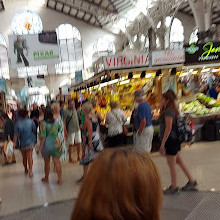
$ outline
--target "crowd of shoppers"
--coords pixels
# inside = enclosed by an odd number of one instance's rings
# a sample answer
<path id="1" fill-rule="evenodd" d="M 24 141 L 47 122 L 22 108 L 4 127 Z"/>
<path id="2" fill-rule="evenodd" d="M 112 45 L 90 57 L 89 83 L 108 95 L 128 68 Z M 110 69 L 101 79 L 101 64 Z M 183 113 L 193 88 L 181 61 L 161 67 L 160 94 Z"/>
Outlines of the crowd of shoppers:
<path id="1" fill-rule="evenodd" d="M 34 176 L 33 169 L 33 150 L 36 146 L 36 153 L 41 154 L 44 160 L 44 176 L 41 180 L 46 183 L 49 181 L 50 167 L 50 162 L 52 158 L 57 176 L 57 183 L 62 185 L 62 171 L 61 164 L 69 155 L 69 162 L 74 163 L 79 161 L 83 168 L 83 175 L 77 182 L 86 182 L 81 192 L 80 197 L 84 198 L 84 193 L 91 194 L 91 200 L 97 187 L 104 191 L 105 186 L 99 187 L 106 182 L 114 186 L 113 180 L 107 178 L 111 178 L 121 183 L 121 189 L 123 189 L 123 181 L 129 182 L 135 177 L 141 185 L 150 183 L 142 175 L 143 170 L 134 174 L 131 172 L 143 166 L 148 177 L 154 179 L 157 184 L 153 188 L 145 189 L 152 191 L 154 195 L 158 194 L 158 204 L 160 204 L 160 181 L 156 170 L 152 162 L 149 158 L 152 146 L 152 142 L 154 130 L 152 124 L 152 114 L 150 105 L 147 101 L 144 93 L 141 89 L 134 93 L 134 99 L 136 103 L 132 116 L 132 123 L 134 123 L 134 150 L 124 149 L 125 137 L 127 133 L 125 124 L 127 120 L 123 110 L 119 108 L 119 103 L 114 101 L 110 102 L 111 111 L 107 113 L 105 120 L 96 112 L 97 102 L 94 100 L 87 100 L 83 103 L 79 103 L 74 100 L 69 100 L 67 108 L 64 108 L 64 103 L 53 102 L 50 106 L 44 107 L 44 105 L 38 106 L 34 104 L 33 109 L 30 113 L 18 103 L 18 109 L 14 113 L 13 121 L 6 114 L 2 116 L 0 121 L 4 126 L 4 152 L 5 152 L 9 142 L 13 141 L 14 148 L 19 149 L 22 155 L 25 174 L 28 174 L 30 178 Z M 171 185 L 164 193 L 175 194 L 180 190 L 177 186 L 177 176 L 176 165 L 179 165 L 189 180 L 182 190 L 194 190 L 197 184 L 180 155 L 180 143 L 177 137 L 177 119 L 180 115 L 175 103 L 176 99 L 174 92 L 170 91 L 162 95 L 161 103 L 161 113 L 159 118 L 161 145 L 160 150 L 161 155 L 165 156 L 170 170 L 171 181 Z M 147 213 L 143 206 L 142 214 L 145 216 L 155 216 L 150 219 L 158 219 L 158 211 L 161 205 L 157 205 L 152 213 Z M 72 219 L 80 219 L 81 202 L 78 200 Z M 106 142 L 104 143 L 100 130 L 100 126 L 105 121 L 106 123 Z M 5 164 L 16 162 L 14 153 L 9 157 L 5 154 Z M 123 164 L 127 159 L 127 166 L 134 166 L 123 169 L 124 175 L 117 175 L 125 164 Z M 131 182 L 130 188 L 122 190 L 126 196 L 126 190 L 131 191 L 135 189 Z M 72 156 L 73 149 L 77 149 L 77 157 L 75 161 Z M 108 190 L 114 200 L 115 194 L 109 185 Z M 97 159 L 97 158 L 103 150 L 105 146 L 110 148 Z M 88 209 L 88 218 L 82 219 L 95 219 Z M 103 178 L 105 175 L 103 183 L 96 184 L 99 178 Z M 90 163 L 95 161 L 91 168 L 91 172 L 88 172 Z M 138 194 L 140 201 L 133 201 L 141 205 L 141 195 Z M 112 213 L 113 217 L 124 213 Z M 95 183 L 89 180 L 96 178 Z M 114 175 L 121 180 L 114 179 Z M 126 215 L 133 215 L 128 211 Z M 107 202 L 105 209 L 109 208 Z"/>

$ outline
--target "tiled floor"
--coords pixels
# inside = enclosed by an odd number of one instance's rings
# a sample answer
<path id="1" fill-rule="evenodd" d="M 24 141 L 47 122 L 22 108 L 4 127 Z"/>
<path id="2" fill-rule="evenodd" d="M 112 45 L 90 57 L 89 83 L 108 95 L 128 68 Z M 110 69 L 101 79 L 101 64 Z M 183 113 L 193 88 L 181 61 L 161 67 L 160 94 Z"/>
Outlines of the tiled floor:
<path id="1" fill-rule="evenodd" d="M 220 218 L 219 202 L 220 198 L 220 193 L 206 192 L 183 192 L 176 196 L 165 196 L 163 200 L 163 206 L 161 212 L 161 220 L 214 220 L 219 220 Z M 25 220 L 39 220 L 37 219 L 46 220 L 66 220 L 70 219 L 74 206 L 76 200 L 65 200 L 65 201 L 54 203 L 47 206 L 43 206 L 23 211 L 0 218 L 0 220 L 16 220 L 20 219 Z"/>
<path id="2" fill-rule="evenodd" d="M 63 163 L 63 185 L 61 186 L 56 185 L 56 176 L 54 172 L 51 172 L 50 180 L 50 184 L 42 184 L 40 180 L 43 175 L 43 163 L 42 158 L 35 155 L 34 160 L 34 178 L 30 179 L 24 175 L 21 159 L 18 151 L 18 163 L 14 165 L 0 168 L 0 197 L 2 198 L 2 202 L 0 206 L 0 215 L 5 215 L 41 205 L 53 202 L 77 198 L 77 195 L 79 187 L 75 183 L 76 180 L 82 176 L 82 167 L 75 165 L 71 165 L 67 163 Z M 220 155 L 220 142 L 213 142 L 203 143 L 205 142 L 195 144 L 191 147 L 182 151 L 183 158 L 187 163 L 190 169 L 198 181 L 200 190 L 205 191 L 213 190 L 220 191 Z M 169 171 L 165 159 L 158 156 L 158 154 L 151 155 L 152 156 L 161 174 L 163 186 L 168 186 L 170 183 Z M 179 180 L 179 185 L 185 184 L 186 180 L 182 173 L 180 171 L 178 176 Z M 177 212 L 181 212 L 181 210 L 177 210 Z"/>

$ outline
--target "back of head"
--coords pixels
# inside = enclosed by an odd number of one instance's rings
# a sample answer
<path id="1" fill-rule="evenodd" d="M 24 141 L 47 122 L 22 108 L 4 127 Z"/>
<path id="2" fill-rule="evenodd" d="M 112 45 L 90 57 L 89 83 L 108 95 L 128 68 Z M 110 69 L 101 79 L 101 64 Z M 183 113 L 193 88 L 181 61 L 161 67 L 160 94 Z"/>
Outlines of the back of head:
<path id="1" fill-rule="evenodd" d="M 95 107 L 96 109 L 97 103 L 97 102 L 94 98 L 93 100 L 92 98 L 91 103 L 94 109 Z"/>
<path id="2" fill-rule="evenodd" d="M 83 114 L 87 115 L 91 112 L 93 108 L 91 103 L 89 102 L 87 102 L 82 105 L 82 110 Z"/>
<path id="3" fill-rule="evenodd" d="M 163 97 L 165 97 L 170 100 L 174 101 L 178 100 L 177 99 L 176 95 L 173 90 L 168 90 L 167 92 L 163 94 Z"/>
<path id="4" fill-rule="evenodd" d="M 53 111 L 52 111 L 51 107 L 47 106 L 45 112 L 44 117 L 44 121 L 48 123 L 54 123 Z"/>
<path id="5" fill-rule="evenodd" d="M 59 102 L 54 102 L 51 106 L 52 111 L 56 110 L 54 109 L 59 109 L 60 107 L 60 106 Z"/>
<path id="6" fill-rule="evenodd" d="M 164 106 L 164 108 L 162 112 L 161 113 L 161 117 L 167 109 L 169 109 L 173 110 L 176 116 L 180 115 L 179 114 L 179 111 L 177 106 L 176 103 L 177 97 L 175 93 L 171 90 L 168 90 L 167 92 L 162 95 L 162 98 L 166 100 L 167 102 L 166 106 Z"/>
<path id="7" fill-rule="evenodd" d="M 143 100 L 145 95 L 143 90 L 141 89 L 139 90 L 138 90 L 134 92 L 134 96 L 135 100 L 139 101 L 137 100 Z"/>
<path id="8" fill-rule="evenodd" d="M 115 109 L 118 108 L 119 104 L 117 101 L 111 101 L 110 104 L 111 109 Z"/>
<path id="9" fill-rule="evenodd" d="M 87 176 L 79 194 L 72 217 L 72 220 L 101 220 L 103 219 L 114 220 L 118 219 L 123 220 L 147 220 L 145 219 L 154 220 L 160 220 L 160 212 L 162 200 L 162 192 L 160 179 L 156 168 L 150 157 L 138 154 L 132 150 L 120 148 L 116 149 L 108 149 L 95 160 Z"/>
<path id="10" fill-rule="evenodd" d="M 21 119 L 25 119 L 27 117 L 28 113 L 29 112 L 25 109 L 21 109 L 18 113 L 18 115 Z"/>

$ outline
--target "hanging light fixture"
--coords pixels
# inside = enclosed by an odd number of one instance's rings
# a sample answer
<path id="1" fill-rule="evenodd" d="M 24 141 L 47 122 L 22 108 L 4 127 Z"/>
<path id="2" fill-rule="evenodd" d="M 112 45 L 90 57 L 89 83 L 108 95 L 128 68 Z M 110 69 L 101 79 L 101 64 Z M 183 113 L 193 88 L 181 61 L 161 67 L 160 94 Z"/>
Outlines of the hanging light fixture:
<path id="1" fill-rule="evenodd" d="M 128 77 L 128 79 L 132 79 L 133 77 L 133 72 L 129 72 Z"/>
<path id="2" fill-rule="evenodd" d="M 160 69 L 156 71 L 156 76 L 160 76 L 162 73 L 161 69 Z"/>
<path id="3" fill-rule="evenodd" d="M 172 68 L 171 71 L 171 75 L 176 75 L 177 70 L 175 69 L 177 68 Z"/>
<path id="4" fill-rule="evenodd" d="M 115 79 L 119 79 L 119 74 L 117 73 L 115 73 Z"/>
<path id="5" fill-rule="evenodd" d="M 144 78 L 146 74 L 146 71 L 142 71 L 141 76 L 140 74 L 140 78 Z"/>

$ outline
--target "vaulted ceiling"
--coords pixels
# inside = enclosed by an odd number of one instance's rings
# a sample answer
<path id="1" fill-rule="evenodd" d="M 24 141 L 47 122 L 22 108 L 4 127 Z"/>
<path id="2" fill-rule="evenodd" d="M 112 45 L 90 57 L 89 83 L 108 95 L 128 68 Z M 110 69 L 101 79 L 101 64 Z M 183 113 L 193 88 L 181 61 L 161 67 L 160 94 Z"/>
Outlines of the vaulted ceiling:
<path id="1" fill-rule="evenodd" d="M 213 24 L 220 24 L 220 9 L 219 5 L 216 4 L 220 4 L 220 1 L 219 0 L 215 0 L 217 1 L 214 1 L 213 7 L 212 20 Z M 179 11 L 185 14 L 193 16 L 193 14 L 190 6 L 188 2 L 187 1 L 183 3 L 182 4 L 179 9 Z"/>
<path id="2" fill-rule="evenodd" d="M 46 7 L 67 15 L 74 17 L 87 23 L 93 25 L 100 27 L 105 27 L 107 24 L 112 23 L 122 17 L 126 12 L 135 7 L 137 0 L 46 0 Z M 220 8 L 216 3 L 220 0 L 215 0 L 213 8 L 212 20 L 214 24 L 220 24 Z M 179 8 L 179 12 L 186 14 L 190 16 L 193 16 L 191 8 L 187 0 L 181 4 Z M 0 0 L 0 11 L 4 10 L 3 0 Z"/>
<path id="3" fill-rule="evenodd" d="M 134 7 L 134 0 L 48 0 L 47 3 L 47 7 L 68 15 L 74 17 L 83 21 L 87 23 L 101 27 L 105 26 L 108 23 L 120 17 L 121 14 L 130 8 Z"/>
<path id="4" fill-rule="evenodd" d="M 63 13 L 74 17 L 90 24 L 102 27 L 111 22 L 112 22 L 121 17 L 123 17 L 123 14 L 130 9 L 135 7 L 136 0 L 47 0 L 47 7 Z M 212 19 L 214 24 L 220 24 L 220 11 L 217 4 L 218 1 L 214 1 Z M 188 15 L 193 16 L 191 8 L 189 5 L 188 1 L 183 1 L 179 9 L 179 11 L 183 13 Z"/>

